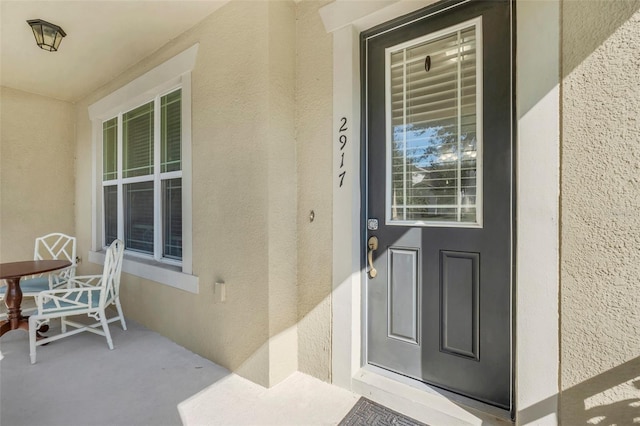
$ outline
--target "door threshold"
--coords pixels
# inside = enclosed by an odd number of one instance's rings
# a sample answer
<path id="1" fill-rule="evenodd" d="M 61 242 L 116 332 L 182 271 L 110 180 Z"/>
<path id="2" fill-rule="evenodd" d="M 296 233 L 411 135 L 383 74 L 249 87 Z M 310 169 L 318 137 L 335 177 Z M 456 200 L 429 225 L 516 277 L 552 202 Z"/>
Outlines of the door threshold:
<path id="1" fill-rule="evenodd" d="M 352 390 L 361 395 L 400 413 L 425 423 L 433 425 L 488 425 L 505 426 L 514 424 L 508 411 L 428 385 L 424 383 L 372 365 L 368 365 L 361 368 L 352 378 Z"/>

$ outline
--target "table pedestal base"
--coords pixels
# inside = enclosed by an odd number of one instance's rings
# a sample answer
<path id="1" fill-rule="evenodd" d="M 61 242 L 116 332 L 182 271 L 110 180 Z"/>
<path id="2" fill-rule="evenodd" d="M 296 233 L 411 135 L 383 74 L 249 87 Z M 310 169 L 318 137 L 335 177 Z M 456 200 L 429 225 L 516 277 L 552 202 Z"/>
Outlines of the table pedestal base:
<path id="1" fill-rule="evenodd" d="M 6 278 L 7 289 L 5 295 L 5 303 L 7 308 L 8 314 L 7 320 L 0 322 L 0 337 L 10 330 L 21 329 L 28 332 L 29 327 L 28 324 L 28 320 L 22 317 L 21 310 L 22 292 L 19 283 L 20 277 L 15 278 Z"/>
<path id="2" fill-rule="evenodd" d="M 4 301 L 7 308 L 8 315 L 6 320 L 0 322 L 0 336 L 1 336 L 12 330 L 20 329 L 29 332 L 29 324 L 28 317 L 22 317 L 21 304 L 23 295 L 20 286 L 20 281 L 21 277 L 53 271 L 71 266 L 71 262 L 66 260 L 35 260 L 29 261 L 5 263 L 0 264 L 0 279 L 5 279 L 7 288 Z M 44 324 L 39 327 L 36 334 L 38 339 L 44 338 L 37 332 L 46 332 L 49 328 L 48 324 Z"/>
<path id="3" fill-rule="evenodd" d="M 17 329 L 21 329 L 28 332 L 29 328 L 29 324 L 28 319 L 23 318 L 17 321 L 6 320 L 0 321 L 0 336 L 4 335 L 6 332 Z"/>

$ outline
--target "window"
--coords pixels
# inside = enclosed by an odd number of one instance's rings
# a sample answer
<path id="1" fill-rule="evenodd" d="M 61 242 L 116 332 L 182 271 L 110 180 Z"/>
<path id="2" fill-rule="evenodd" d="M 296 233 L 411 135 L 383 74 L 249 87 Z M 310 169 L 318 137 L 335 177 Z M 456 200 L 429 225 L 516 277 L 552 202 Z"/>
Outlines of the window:
<path id="1" fill-rule="evenodd" d="M 182 141 L 181 120 L 182 89 L 178 88 L 166 94 L 157 96 L 149 102 L 104 121 L 102 141 L 103 155 L 103 174 L 102 181 L 104 197 L 103 210 L 104 244 L 108 245 L 116 238 L 123 240 L 128 251 L 152 257 L 159 262 L 178 263 L 182 261 L 182 200 L 181 191 L 182 173 L 181 150 Z"/>
<path id="2" fill-rule="evenodd" d="M 387 140 L 388 160 L 387 169 L 387 215 L 389 224 L 428 226 L 481 226 L 482 198 L 482 134 L 479 128 L 481 113 L 481 57 L 478 53 L 480 34 L 480 21 L 465 24 L 386 49 L 389 133 Z"/>
<path id="3" fill-rule="evenodd" d="M 126 252 L 122 271 L 192 292 L 198 293 L 198 278 L 192 275 L 191 222 L 191 74 L 199 46 L 195 45 L 140 77 L 89 107 L 89 114 L 94 126 L 94 168 L 95 184 L 93 194 L 93 248 L 89 255 L 90 262 L 103 263 L 104 250 L 116 237 L 124 241 Z"/>

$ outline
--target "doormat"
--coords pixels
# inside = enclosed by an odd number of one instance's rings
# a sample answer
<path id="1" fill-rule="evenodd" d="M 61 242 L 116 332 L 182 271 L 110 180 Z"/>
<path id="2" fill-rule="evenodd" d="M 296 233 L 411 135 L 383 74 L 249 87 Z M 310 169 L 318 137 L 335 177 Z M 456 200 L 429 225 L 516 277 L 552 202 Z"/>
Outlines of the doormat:
<path id="1" fill-rule="evenodd" d="M 385 407 L 365 398 L 360 398 L 353 408 L 342 420 L 338 426 L 385 426 L 389 425 L 408 426 L 428 426 L 424 424 Z"/>

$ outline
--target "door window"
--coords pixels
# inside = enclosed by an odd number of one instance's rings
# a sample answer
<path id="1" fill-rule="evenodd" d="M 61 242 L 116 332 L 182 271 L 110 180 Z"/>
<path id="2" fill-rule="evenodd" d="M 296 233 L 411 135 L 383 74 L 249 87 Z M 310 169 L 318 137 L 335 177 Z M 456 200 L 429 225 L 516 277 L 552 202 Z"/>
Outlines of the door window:
<path id="1" fill-rule="evenodd" d="M 482 161 L 481 100 L 482 86 L 481 17 L 438 32 L 415 39 L 386 49 L 387 133 L 387 182 L 386 187 L 387 223 L 391 225 L 482 227 Z"/>

